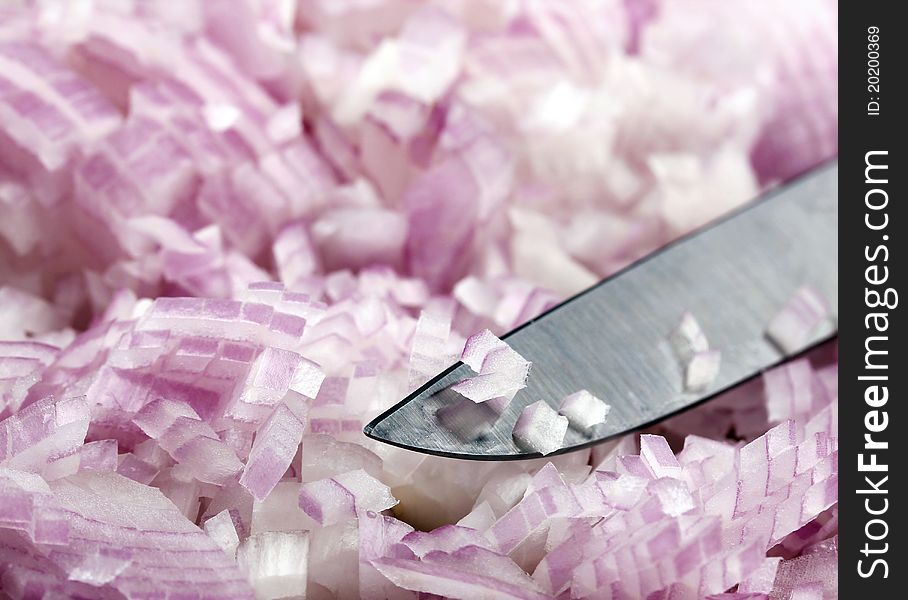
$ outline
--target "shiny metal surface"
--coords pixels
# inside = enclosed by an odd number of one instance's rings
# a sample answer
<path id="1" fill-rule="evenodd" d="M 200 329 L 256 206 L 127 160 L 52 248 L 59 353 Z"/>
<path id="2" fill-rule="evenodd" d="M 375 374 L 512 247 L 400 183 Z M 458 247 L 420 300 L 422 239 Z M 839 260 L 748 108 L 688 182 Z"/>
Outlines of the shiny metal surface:
<path id="1" fill-rule="evenodd" d="M 447 387 L 473 374 L 468 366 L 458 363 L 369 424 L 364 431 L 371 438 L 426 453 L 469 459 L 494 460 L 534 458 L 516 446 L 510 433 L 520 411 L 541 398 L 555 408 L 563 396 L 585 388 L 612 406 L 607 422 L 589 436 L 569 428 L 562 453 L 647 425 L 707 399 L 782 361 L 786 357 L 763 335 L 768 322 L 800 286 L 810 283 L 831 305 L 833 319 L 792 355 L 834 334 L 837 328 L 838 261 L 837 232 L 837 164 L 832 162 L 771 193 L 730 216 L 668 246 L 510 333 L 505 340 L 533 364 L 527 384 L 498 418 L 488 407 L 477 407 L 464 417 L 474 431 L 476 420 L 487 419 L 485 434 L 476 440 L 439 424 L 437 410 L 464 399 Z M 701 394 L 682 393 L 682 369 L 666 339 L 686 309 L 695 315 L 713 347 L 722 350 L 721 368 L 717 379 Z"/>

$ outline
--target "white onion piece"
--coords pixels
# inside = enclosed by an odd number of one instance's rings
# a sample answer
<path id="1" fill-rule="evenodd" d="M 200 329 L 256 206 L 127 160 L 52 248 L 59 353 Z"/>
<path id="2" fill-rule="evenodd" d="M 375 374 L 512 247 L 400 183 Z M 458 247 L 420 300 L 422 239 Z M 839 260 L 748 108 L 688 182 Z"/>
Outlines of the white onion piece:
<path id="1" fill-rule="evenodd" d="M 240 541 L 233 519 L 228 510 L 224 510 L 205 521 L 203 529 L 224 551 L 229 557 L 234 558 L 236 554 Z"/>
<path id="2" fill-rule="evenodd" d="M 418 557 L 422 558 L 427 554 L 434 551 L 452 552 L 468 546 L 475 546 L 492 550 L 494 549 L 488 540 L 476 530 L 456 525 L 445 525 L 430 532 L 414 531 L 409 533 L 401 539 L 400 543 L 408 548 Z"/>
<path id="3" fill-rule="evenodd" d="M 65 317 L 59 312 L 57 308 L 38 296 L 33 295 L 14 287 L 0 285 L 0 305 L 5 306 L 0 318 L 0 337 L 4 340 L 25 340 L 39 334 L 43 334 L 62 328 L 65 322 Z"/>
<path id="4" fill-rule="evenodd" d="M 829 597 L 837 593 L 837 565 L 839 558 L 836 538 L 831 538 L 818 544 L 802 555 L 779 563 L 772 594 L 779 593 L 794 598 L 804 598 L 808 599 Z"/>
<path id="5" fill-rule="evenodd" d="M 358 523 L 359 545 L 358 549 L 359 569 L 359 596 L 365 600 L 411 600 L 413 593 L 397 587 L 374 568 L 369 562 L 390 554 L 395 545 L 413 531 L 412 527 L 394 518 L 370 511 L 359 513 Z"/>
<path id="6" fill-rule="evenodd" d="M 487 330 L 468 338 L 461 356 L 463 361 L 479 374 L 452 385 L 451 389 L 477 403 L 502 398 L 509 400 L 521 389 L 525 387 L 531 364 L 510 347 Z"/>
<path id="7" fill-rule="evenodd" d="M 503 373 L 488 373 L 466 379 L 451 386 L 452 390 L 473 401 L 479 403 L 499 398 L 510 399 L 520 390 L 527 386 L 525 382 L 526 378 L 525 374 L 510 372 Z"/>
<path id="8" fill-rule="evenodd" d="M 371 561 L 372 565 L 397 585 L 412 590 L 466 600 L 471 599 L 493 600 L 503 598 L 542 600 L 547 597 L 527 575 L 510 560 L 491 551 L 475 546 L 468 546 L 451 553 L 437 551 L 431 552 L 419 560 L 400 558 L 383 558 Z"/>
<path id="9" fill-rule="evenodd" d="M 791 362 L 766 372 L 763 376 L 763 382 L 767 411 L 770 422 L 779 422 L 804 416 L 821 407 L 829 399 L 822 391 L 820 383 L 817 379 L 808 359 L 802 358 Z"/>
<path id="10" fill-rule="evenodd" d="M 454 357 L 448 354 L 446 345 L 449 337 L 451 324 L 449 319 L 442 315 L 428 310 L 423 310 L 420 314 L 413 337 L 410 355 L 410 363 L 408 381 L 409 389 L 414 390 L 454 362 Z"/>
<path id="11" fill-rule="evenodd" d="M 71 454 L 82 446 L 88 429 L 90 416 L 88 406 L 84 397 L 57 399 L 49 397 L 32 404 L 16 414 L 0 422 L 0 467 L 41 473 L 45 471 L 51 459 Z"/>
<path id="12" fill-rule="evenodd" d="M 138 458 L 133 453 L 128 453 L 121 456 L 116 472 L 125 477 L 146 485 L 150 484 L 159 473 L 159 469 L 155 466 L 143 460 Z"/>
<path id="13" fill-rule="evenodd" d="M 610 406 L 586 390 L 581 390 L 565 397 L 562 401 L 558 412 L 568 418 L 571 426 L 582 432 L 589 434 L 598 425 L 604 423 L 610 410 Z"/>
<path id="14" fill-rule="evenodd" d="M 216 434 L 208 425 L 203 423 L 196 412 L 189 405 L 162 398 L 147 403 L 133 418 L 133 421 L 145 434 L 154 439 L 163 437 L 172 426 L 181 418 L 199 422 L 197 431 L 211 438 L 216 438 Z"/>
<path id="15" fill-rule="evenodd" d="M 401 263 L 403 248 L 406 237 L 406 222 L 403 216 L 396 212 L 378 208 L 365 207 L 352 209 L 337 209 L 324 213 L 311 227 L 311 231 L 313 242 L 323 260 L 326 269 L 332 271 L 342 267 L 361 268 L 377 264 L 396 266 Z"/>
<path id="16" fill-rule="evenodd" d="M 399 73 L 398 87 L 406 94 L 421 101 L 429 103 L 439 98 L 455 79 L 459 71 L 467 35 L 461 23 L 445 11 L 432 6 L 417 11 L 406 21 L 398 39 Z"/>
<path id="17" fill-rule="evenodd" d="M 254 500 L 245 488 L 238 486 L 234 489 L 227 489 L 223 495 L 225 504 L 229 506 L 229 502 L 237 502 L 245 510 L 248 500 L 248 532 L 255 534 L 268 531 L 290 531 L 313 530 L 319 525 L 299 507 L 299 499 L 300 487 L 299 483 L 291 480 L 285 480 L 278 483 L 264 501 L 260 502 Z M 209 507 L 209 511 L 215 510 Z"/>
<path id="18" fill-rule="evenodd" d="M 640 455 L 655 477 L 667 477 L 680 478 L 682 470 L 674 454 L 663 437 L 652 435 L 640 435 Z"/>
<path id="19" fill-rule="evenodd" d="M 690 312 L 685 312 L 682 316 L 680 323 L 669 335 L 669 341 L 677 357 L 683 368 L 683 388 L 685 392 L 701 392 L 707 389 L 717 376 L 721 362 L 721 354 L 718 350 L 710 349 L 708 341 L 698 322 Z"/>
<path id="20" fill-rule="evenodd" d="M 772 319 L 766 329 L 766 336 L 785 353 L 791 353 L 801 349 L 810 336 L 822 322 L 827 319 L 829 312 L 828 305 L 822 296 L 811 286 L 803 286 L 797 290 L 780 311 Z"/>
<path id="21" fill-rule="evenodd" d="M 331 525 L 347 520 L 356 518 L 356 512 L 369 510 L 377 512 L 393 507 L 398 501 L 392 496 L 389 488 L 362 470 L 355 470 L 328 478 L 302 484 L 299 493 L 299 505 L 305 513 L 321 525 Z"/>
<path id="22" fill-rule="evenodd" d="M 762 566 L 752 573 L 738 585 L 738 593 L 764 594 L 769 595 L 772 591 L 781 557 L 768 559 Z"/>
<path id="23" fill-rule="evenodd" d="M 237 564 L 247 573 L 256 593 L 256 598 L 267 600 L 297 596 L 305 597 L 307 585 L 307 565 L 310 540 L 307 532 L 263 532 L 251 536 L 242 542 L 237 551 Z"/>
<path id="24" fill-rule="evenodd" d="M 304 483 L 323 479 L 351 471 L 362 470 L 378 480 L 382 475 L 382 460 L 374 453 L 365 447 L 352 443 L 339 441 L 327 434 L 310 434 L 303 438 L 303 446 L 301 472 L 301 478 Z"/>
<path id="25" fill-rule="evenodd" d="M 486 500 L 478 504 L 473 510 L 458 521 L 457 525 L 473 529 L 482 532 L 486 531 L 496 520 L 496 516 L 491 506 Z"/>
<path id="26" fill-rule="evenodd" d="M 531 481 L 531 476 L 523 470 L 505 465 L 492 472 L 480 491 L 476 500 L 477 505 L 487 502 L 495 515 L 499 517 L 509 510 L 521 500 Z"/>
<path id="27" fill-rule="evenodd" d="M 235 452 L 222 441 L 206 422 L 201 420 L 192 408 L 185 404 L 161 398 L 151 402 L 135 415 L 133 422 L 150 437 L 156 440 L 162 449 L 167 451 L 174 460 L 183 465 L 197 480 L 218 485 L 223 485 L 233 480 L 243 467 Z"/>
<path id="28" fill-rule="evenodd" d="M 79 459 L 79 468 L 84 469 L 104 471 L 116 471 L 118 467 L 118 444 L 116 440 L 111 439 L 85 443 L 78 451 Z"/>
<path id="29" fill-rule="evenodd" d="M 682 363 L 686 363 L 690 362 L 695 354 L 708 351 L 709 345 L 707 338 L 692 313 L 686 311 L 682 316 L 679 324 L 673 332 L 669 335 L 669 340 L 678 358 Z"/>
<path id="30" fill-rule="evenodd" d="M 239 483 L 248 489 L 257 500 L 264 500 L 277 483 L 284 475 L 297 453 L 304 432 L 304 422 L 285 403 L 278 406 L 269 418 L 258 430 Z"/>
<path id="31" fill-rule="evenodd" d="M 318 257 L 310 239 L 308 229 L 301 224 L 291 224 L 284 228 L 275 239 L 272 248 L 272 252 L 279 271 L 281 280 L 292 287 L 298 286 L 304 282 L 306 278 L 318 272 L 321 268 Z"/>
<path id="32" fill-rule="evenodd" d="M 493 350 L 506 347 L 506 343 L 501 340 L 490 331 L 485 329 L 469 337 L 466 341 L 461 357 L 461 361 L 468 365 L 475 372 L 480 372 L 487 355 Z"/>
<path id="33" fill-rule="evenodd" d="M 97 587 L 101 587 L 115 579 L 129 567 L 132 561 L 132 553 L 125 550 L 119 550 L 99 549 L 96 553 L 87 555 L 78 566 L 69 573 L 68 579 Z"/>
<path id="34" fill-rule="evenodd" d="M 0 469 L 0 506 L 37 508 L 16 511 L 0 527 L 2 533 L 11 528 L 21 533 L 21 551 L 3 554 L 8 568 L 4 582 L 14 589 L 33 583 L 37 592 L 53 590 L 65 596 L 78 595 L 83 581 L 108 593 L 110 583 L 132 595 L 167 593 L 210 594 L 225 597 L 252 599 L 251 587 L 233 561 L 200 529 L 181 515 L 177 508 L 157 490 L 112 473 L 87 471 L 48 484 L 38 477 L 23 472 Z M 55 567 L 57 558 L 45 558 L 39 563 L 43 576 L 36 580 L 30 579 L 36 556 L 49 557 L 64 544 L 70 556 L 65 564 Z M 177 573 L 171 568 L 175 563 L 183 566 Z M 68 574 L 81 581 L 68 581 Z"/>
<path id="35" fill-rule="evenodd" d="M 699 352 L 693 355 L 687 364 L 684 374 L 684 383 L 685 391 L 690 392 L 700 392 L 706 390 L 712 383 L 718 375 L 721 363 L 721 354 L 719 350 L 709 350 L 704 352 Z"/>
<path id="36" fill-rule="evenodd" d="M 568 426 L 568 419 L 554 411 L 548 404 L 541 400 L 524 408 L 514 426 L 513 437 L 521 447 L 533 452 L 548 454 L 562 447 L 564 439 Z"/>
<path id="37" fill-rule="evenodd" d="M 259 357 L 253 367 L 253 375 L 239 400 L 251 404 L 273 406 L 291 390 L 313 399 L 317 394 L 325 375 L 314 363 L 303 358 L 296 353 L 268 347 Z"/>

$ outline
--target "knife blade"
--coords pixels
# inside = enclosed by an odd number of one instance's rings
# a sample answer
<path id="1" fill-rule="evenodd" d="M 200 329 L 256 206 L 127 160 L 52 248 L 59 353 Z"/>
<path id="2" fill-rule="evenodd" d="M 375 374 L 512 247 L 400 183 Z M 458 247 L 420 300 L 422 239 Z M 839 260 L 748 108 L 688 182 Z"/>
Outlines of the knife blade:
<path id="1" fill-rule="evenodd" d="M 561 398 L 584 388 L 612 406 L 606 422 L 589 434 L 569 427 L 562 448 L 553 454 L 579 449 L 646 426 L 700 403 L 835 335 L 838 311 L 838 225 L 837 160 L 769 192 L 739 210 L 659 250 L 509 333 L 502 339 L 533 364 L 526 388 L 522 389 L 499 416 L 490 406 L 473 403 L 450 389 L 451 385 L 476 374 L 462 362 L 451 366 L 363 428 L 367 437 L 422 453 L 473 460 L 506 460 L 536 458 L 540 455 L 522 450 L 512 439 L 513 426 L 524 407 L 541 399 L 557 410 Z M 687 310 L 695 316 L 713 347 L 721 351 L 721 366 L 717 378 L 702 392 L 688 394 L 683 390 L 682 369 L 666 338 Z M 798 288 L 809 283 L 830 306 L 830 318 L 801 346 L 785 354 L 764 335 L 767 324 Z"/>

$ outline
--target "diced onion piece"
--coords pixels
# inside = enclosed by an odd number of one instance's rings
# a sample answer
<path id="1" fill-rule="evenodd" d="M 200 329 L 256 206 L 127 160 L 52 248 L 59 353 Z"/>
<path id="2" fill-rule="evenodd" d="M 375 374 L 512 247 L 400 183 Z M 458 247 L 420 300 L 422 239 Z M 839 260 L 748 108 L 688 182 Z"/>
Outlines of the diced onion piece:
<path id="1" fill-rule="evenodd" d="M 307 587 L 307 567 L 310 541 L 308 532 L 302 531 L 292 532 L 265 532 L 252 535 L 241 544 L 237 552 L 237 562 L 247 574 L 254 588 L 258 599 L 267 600 L 297 596 L 305 596 Z"/>
<path id="2" fill-rule="evenodd" d="M 250 404 L 272 406 L 281 400 L 288 391 L 292 390 L 310 398 L 315 398 L 325 375 L 318 366 L 294 352 L 275 348 L 267 348 L 259 357 L 253 367 L 254 374 L 243 393 L 242 401 Z"/>
<path id="3" fill-rule="evenodd" d="M 258 431 L 247 462 L 239 481 L 259 501 L 264 500 L 277 483 L 284 475 L 296 454 L 303 436 L 304 424 L 286 405 L 280 404 Z"/>
<path id="4" fill-rule="evenodd" d="M 806 284 L 798 289 L 776 316 L 770 322 L 766 331 L 766 336 L 785 353 L 790 354 L 802 349 L 809 337 L 828 316 L 829 310 L 827 303 L 817 290 Z"/>
<path id="5" fill-rule="evenodd" d="M 518 445 L 530 451 L 545 455 L 562 448 L 569 422 L 567 417 L 559 415 L 545 401 L 539 400 L 523 409 L 514 427 L 513 436 Z"/>
<path id="6" fill-rule="evenodd" d="M 51 460 L 71 454 L 81 447 L 89 427 L 90 413 L 85 397 L 65 398 L 57 399 L 50 397 L 38 401 L 0 423 L 0 466 L 19 470 L 42 473 L 47 469 Z"/>
<path id="7" fill-rule="evenodd" d="M 490 331 L 487 328 L 467 338 L 461 357 L 461 361 L 468 365 L 474 371 L 478 373 L 480 372 L 487 355 L 493 350 L 505 347 L 506 343 L 501 340 Z"/>
<path id="8" fill-rule="evenodd" d="M 228 510 L 224 510 L 205 521 L 203 529 L 224 551 L 229 557 L 234 558 L 240 541 L 235 524 Z"/>
<path id="9" fill-rule="evenodd" d="M 451 553 L 440 551 L 431 552 L 418 560 L 389 557 L 371 561 L 372 565 L 397 585 L 406 589 L 463 600 L 484 599 L 542 600 L 548 597 L 528 575 L 508 558 L 486 549 L 475 546 L 467 546 Z"/>
<path id="10" fill-rule="evenodd" d="M 303 439 L 302 465 L 301 476 L 303 482 L 309 482 L 360 469 L 377 479 L 382 476 L 382 460 L 374 453 L 368 449 L 358 444 L 339 441 L 326 434 L 308 434 Z"/>
<path id="11" fill-rule="evenodd" d="M 682 316 L 680 323 L 674 331 L 670 334 L 669 339 L 678 359 L 685 364 L 691 360 L 695 354 L 709 350 L 709 345 L 706 337 L 699 324 L 691 312 L 685 312 Z"/>
<path id="12" fill-rule="evenodd" d="M 586 434 L 591 433 L 595 426 L 604 423 L 611 408 L 610 406 L 586 390 L 581 390 L 565 397 L 562 401 L 558 412 L 568 418 L 571 426 Z"/>
<path id="13" fill-rule="evenodd" d="M 712 383 L 718 375 L 721 361 L 721 354 L 719 350 L 710 350 L 703 352 L 698 352 L 693 355 L 687 365 L 685 372 L 685 391 L 690 392 L 700 392 L 706 390 Z"/>
<path id="14" fill-rule="evenodd" d="M 743 580 L 738 586 L 738 592 L 743 593 L 757 593 L 768 594 L 772 592 L 773 586 L 781 559 L 780 557 L 769 559 L 759 568 Z"/>
<path id="15" fill-rule="evenodd" d="M 526 387 L 526 376 L 519 373 L 488 373 L 466 379 L 451 386 L 452 390 L 477 403 L 484 402 L 498 398 L 512 399 L 517 392 Z"/>
<path id="16" fill-rule="evenodd" d="M 370 511 L 360 512 L 357 525 L 359 541 L 358 555 L 359 563 L 359 596 L 365 600 L 388 600 L 400 597 L 405 598 L 411 594 L 403 592 L 374 568 L 369 561 L 391 554 L 393 548 L 407 535 L 413 531 L 412 527 L 398 519 Z"/>
<path id="17" fill-rule="evenodd" d="M 768 417 L 770 422 L 781 422 L 788 419 L 793 419 L 808 414 L 820 404 L 818 389 L 819 384 L 808 359 L 803 358 L 784 364 L 763 374 L 763 383 Z"/>
<path id="18" fill-rule="evenodd" d="M 531 363 L 486 329 L 468 339 L 461 357 L 464 363 L 480 374 L 452 385 L 451 389 L 477 403 L 502 398 L 511 400 L 517 392 L 525 387 Z"/>
<path id="19" fill-rule="evenodd" d="M 333 477 L 302 484 L 299 493 L 299 505 L 305 513 L 321 525 L 329 525 L 356 518 L 356 512 L 369 510 L 378 512 L 395 506 L 398 501 L 392 496 L 389 488 L 361 469 L 337 475 Z"/>
<path id="20" fill-rule="evenodd" d="M 40 569 L 40 590 L 46 587 L 58 591 L 64 598 L 86 594 L 84 585 L 105 586 L 114 582 L 117 588 L 142 596 L 187 594 L 252 599 L 252 590 L 232 559 L 226 556 L 211 538 L 181 514 L 177 507 L 158 490 L 110 472 L 86 471 L 48 483 L 38 477 L 19 471 L 0 469 L 0 506 L 4 506 L 4 519 L 0 529 L 8 539 L 7 529 L 17 530 L 17 551 L 4 554 L 4 585 L 14 589 L 25 589 L 36 566 Z M 61 562 L 55 554 L 66 547 L 66 560 Z M 181 565 L 179 571 L 174 574 L 174 565 Z"/>
<path id="21" fill-rule="evenodd" d="M 640 456 L 656 477 L 667 477 L 680 478 L 682 470 L 675 456 L 664 437 L 653 435 L 640 435 Z"/>
<path id="22" fill-rule="evenodd" d="M 96 552 L 86 555 L 80 564 L 69 573 L 69 580 L 85 583 L 93 586 L 100 587 L 112 581 L 129 567 L 132 562 L 132 551 L 100 548 Z"/>
<path id="23" fill-rule="evenodd" d="M 145 434 L 154 439 L 162 438 L 173 425 L 177 422 L 180 417 L 187 418 L 193 421 L 199 421 L 200 431 L 210 432 L 209 437 L 215 437 L 214 431 L 203 425 L 198 415 L 189 405 L 163 398 L 159 398 L 147 404 L 133 417 L 133 421 Z"/>
<path id="24" fill-rule="evenodd" d="M 439 373 L 456 360 L 448 354 L 446 345 L 450 335 L 451 323 L 448 317 L 427 309 L 421 311 L 413 337 L 410 355 L 410 364 L 408 381 L 409 389 L 414 390 Z"/>
<path id="25" fill-rule="evenodd" d="M 683 369 L 683 388 L 685 392 L 701 392 L 708 388 L 718 374 L 721 356 L 719 350 L 710 350 L 707 339 L 699 324 L 690 312 L 685 312 L 682 316 L 680 323 L 669 335 L 669 341 Z"/>
<path id="26" fill-rule="evenodd" d="M 779 563 L 773 589 L 772 596 L 808 599 L 834 597 L 836 590 L 839 557 L 836 537 L 834 537 L 818 544 L 802 555 Z"/>
<path id="27" fill-rule="evenodd" d="M 471 528 L 481 532 L 486 531 L 496 520 L 495 513 L 488 502 L 484 501 L 474 507 L 474 509 L 460 520 L 456 523 L 460 526 Z"/>
<path id="28" fill-rule="evenodd" d="M 493 549 L 489 541 L 476 530 L 456 525 L 445 525 L 429 532 L 413 531 L 402 538 L 401 543 L 411 550 L 417 557 L 422 557 L 431 552 L 437 551 L 452 552 L 468 546 L 475 546 Z"/>
<path id="29" fill-rule="evenodd" d="M 116 471 L 118 466 L 118 444 L 116 440 L 112 439 L 106 439 L 84 444 L 79 450 L 80 469 L 85 469 L 105 471 Z"/>
<path id="30" fill-rule="evenodd" d="M 190 471 L 193 477 L 201 481 L 218 485 L 223 485 L 233 480 L 243 467 L 233 450 L 222 441 L 206 422 L 202 421 L 191 407 L 181 402 L 161 398 L 148 403 L 132 418 L 134 423 L 174 459 Z"/>

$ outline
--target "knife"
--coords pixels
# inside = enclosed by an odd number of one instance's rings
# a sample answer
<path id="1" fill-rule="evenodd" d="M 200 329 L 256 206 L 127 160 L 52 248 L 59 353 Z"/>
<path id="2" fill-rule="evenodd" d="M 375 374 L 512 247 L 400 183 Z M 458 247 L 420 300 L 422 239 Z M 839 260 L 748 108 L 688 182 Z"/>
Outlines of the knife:
<path id="1" fill-rule="evenodd" d="M 838 257 L 838 222 L 837 159 L 769 192 L 761 198 L 642 259 L 512 331 L 502 339 L 533 364 L 526 384 L 500 415 L 487 404 L 475 404 L 448 388 L 475 373 L 463 362 L 453 365 L 368 424 L 363 433 L 375 440 L 427 454 L 473 460 L 506 460 L 535 458 L 541 455 L 522 450 L 511 437 L 514 424 L 525 406 L 542 399 L 556 410 L 563 397 L 584 388 L 611 406 L 606 422 L 589 434 L 569 427 L 561 449 L 551 455 L 579 449 L 647 426 L 707 400 L 832 337 L 837 333 Z M 702 392 L 687 393 L 683 390 L 682 369 L 667 339 L 685 311 L 693 313 L 713 348 L 721 351 L 721 367 L 715 380 Z M 767 325 L 799 287 L 810 284 L 830 306 L 830 318 L 801 345 L 785 354 L 764 335 Z M 461 425 L 452 426 L 446 415 L 456 414 Z"/>

